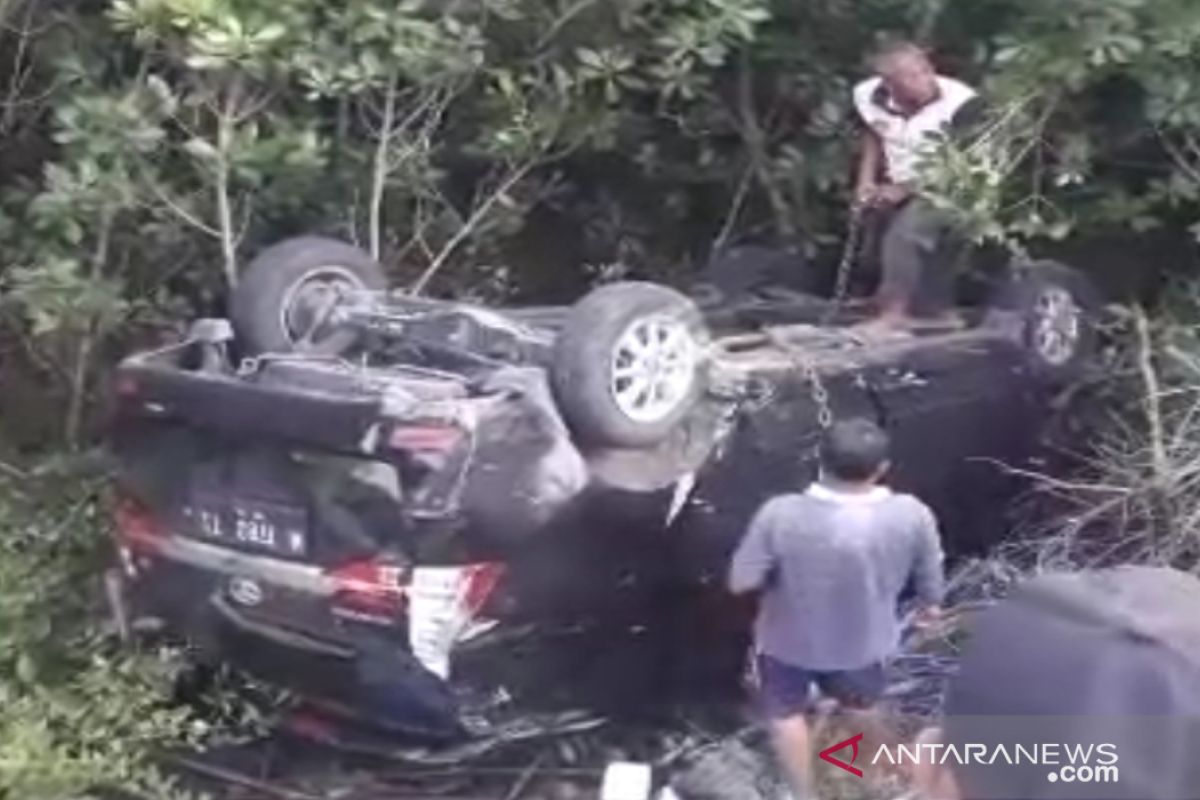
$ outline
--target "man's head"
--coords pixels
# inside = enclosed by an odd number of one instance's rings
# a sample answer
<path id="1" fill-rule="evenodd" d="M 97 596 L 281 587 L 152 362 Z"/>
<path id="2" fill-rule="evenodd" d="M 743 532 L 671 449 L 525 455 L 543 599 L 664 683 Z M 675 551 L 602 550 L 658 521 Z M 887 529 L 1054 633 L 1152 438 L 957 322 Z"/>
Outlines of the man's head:
<path id="1" fill-rule="evenodd" d="M 889 441 L 885 432 L 873 422 L 863 417 L 837 422 L 825 432 L 820 451 L 821 467 L 824 475 L 840 482 L 853 484 L 872 483 L 882 478 L 888 467 Z"/>
<path id="2" fill-rule="evenodd" d="M 890 43 L 879 49 L 872 58 L 872 67 L 883 83 L 891 98 L 898 104 L 907 109 L 919 109 L 937 98 L 938 88 L 936 71 L 927 53 L 915 43 L 905 41 Z"/>

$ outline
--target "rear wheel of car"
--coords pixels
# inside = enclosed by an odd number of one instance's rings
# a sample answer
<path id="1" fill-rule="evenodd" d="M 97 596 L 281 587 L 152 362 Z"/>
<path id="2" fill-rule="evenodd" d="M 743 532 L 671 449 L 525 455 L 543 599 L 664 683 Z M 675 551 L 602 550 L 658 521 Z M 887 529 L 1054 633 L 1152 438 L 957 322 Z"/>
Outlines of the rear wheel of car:
<path id="1" fill-rule="evenodd" d="M 1098 325 L 1102 308 L 1099 292 L 1088 278 L 1076 270 L 1054 261 L 1039 261 L 1017 268 L 1013 276 L 1000 287 L 991 304 L 992 309 L 1016 315 L 1019 321 L 1021 339 L 1027 353 L 1030 368 L 1037 377 L 1046 383 L 1058 385 L 1069 383 L 1083 376 L 1088 362 L 1097 350 Z"/>
<path id="2" fill-rule="evenodd" d="M 252 354 L 274 352 L 303 352 L 324 355 L 340 355 L 355 344 L 358 333 L 339 324 L 332 313 L 342 297 L 353 291 L 384 291 L 387 285 L 381 266 L 365 252 L 344 242 L 318 237 L 300 237 L 282 242 L 260 252 L 242 273 L 230 300 L 230 315 L 242 350 Z"/>
<path id="3" fill-rule="evenodd" d="M 615 447 L 643 447 L 661 442 L 688 413 L 706 388 L 706 354 L 708 334 L 697 306 L 685 296 L 664 286 L 643 282 L 620 282 L 594 289 L 573 307 L 557 339 L 553 364 L 553 384 L 562 415 L 580 439 L 591 445 Z"/>

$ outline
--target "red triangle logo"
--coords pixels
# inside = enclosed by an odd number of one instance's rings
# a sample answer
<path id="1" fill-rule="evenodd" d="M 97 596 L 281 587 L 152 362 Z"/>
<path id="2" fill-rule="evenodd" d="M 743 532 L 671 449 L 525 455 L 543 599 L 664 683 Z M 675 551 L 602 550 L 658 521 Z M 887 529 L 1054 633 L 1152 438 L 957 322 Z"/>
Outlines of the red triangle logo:
<path id="1" fill-rule="evenodd" d="M 859 753 L 859 743 L 864 737 L 864 733 L 860 733 L 820 751 L 819 755 L 821 759 L 858 777 L 863 777 L 862 770 L 852 766 Z M 848 764 L 832 754 L 848 746 L 852 748 L 852 753 Z"/>

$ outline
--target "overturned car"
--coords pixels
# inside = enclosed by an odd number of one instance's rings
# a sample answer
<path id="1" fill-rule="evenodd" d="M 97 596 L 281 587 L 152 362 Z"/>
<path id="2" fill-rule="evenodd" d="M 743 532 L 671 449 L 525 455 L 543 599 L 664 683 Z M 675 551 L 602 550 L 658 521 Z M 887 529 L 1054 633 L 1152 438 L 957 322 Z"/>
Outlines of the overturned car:
<path id="1" fill-rule="evenodd" d="M 1007 466 L 1035 459 L 1052 398 L 1085 369 L 1093 346 L 1096 299 L 1085 279 L 1061 265 L 1035 262 L 1006 277 L 986 306 L 963 310 L 961 322 L 890 339 L 863 339 L 851 326 L 861 311 L 792 291 L 750 291 L 701 303 L 661 284 L 622 282 L 599 286 L 570 308 L 491 309 L 388 292 L 379 265 L 347 244 L 308 236 L 267 248 L 249 265 L 231 300 L 231 320 L 200 320 L 182 342 L 127 357 L 116 372 L 112 448 L 116 458 L 119 618 L 157 624 L 221 658 L 390 730 L 449 739 L 484 732 L 511 708 L 663 698 L 690 687 L 735 689 L 747 636 L 746 611 L 722 592 L 725 562 L 759 503 L 814 478 L 818 435 L 834 416 L 865 415 L 888 427 L 894 442 L 894 482 L 937 508 L 951 551 L 985 544 L 997 502 L 1012 490 Z"/>

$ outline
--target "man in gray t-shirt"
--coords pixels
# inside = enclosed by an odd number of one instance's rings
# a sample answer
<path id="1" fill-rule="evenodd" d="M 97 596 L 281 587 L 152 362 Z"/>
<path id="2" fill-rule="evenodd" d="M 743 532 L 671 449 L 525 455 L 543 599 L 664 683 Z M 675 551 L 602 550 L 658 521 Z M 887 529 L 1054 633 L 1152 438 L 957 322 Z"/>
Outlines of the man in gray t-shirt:
<path id="1" fill-rule="evenodd" d="M 776 748 L 796 792 L 807 792 L 809 737 L 805 716 L 813 683 L 847 708 L 866 712 L 876 703 L 884 688 L 883 663 L 897 647 L 899 632 L 897 608 L 901 593 L 910 585 L 922 605 L 920 616 L 926 622 L 937 616 L 943 590 L 942 552 L 936 520 L 928 507 L 911 495 L 894 493 L 881 484 L 888 470 L 888 436 L 869 419 L 840 421 L 827 432 L 821 451 L 822 479 L 801 494 L 782 495 L 767 502 L 755 516 L 732 561 L 728 583 L 734 593 L 761 592 L 755 632 L 756 667 L 760 699 L 771 722 Z"/>

